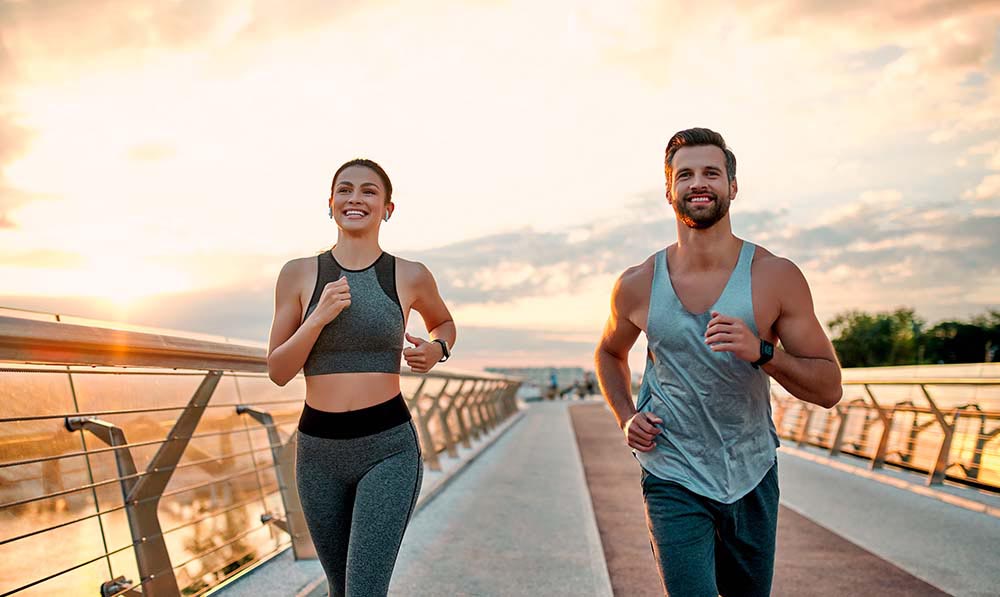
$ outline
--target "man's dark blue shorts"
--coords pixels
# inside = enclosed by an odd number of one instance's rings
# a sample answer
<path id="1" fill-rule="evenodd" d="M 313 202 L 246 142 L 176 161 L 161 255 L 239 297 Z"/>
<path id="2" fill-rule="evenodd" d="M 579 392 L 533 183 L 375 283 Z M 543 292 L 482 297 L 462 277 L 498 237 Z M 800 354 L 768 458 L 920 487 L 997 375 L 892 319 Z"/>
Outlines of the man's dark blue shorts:
<path id="1" fill-rule="evenodd" d="M 675 597 L 696 597 L 769 596 L 773 574 L 779 492 L 776 462 L 755 489 L 735 503 L 726 504 L 695 494 L 677 483 L 661 479 L 642 470 L 642 486 L 652 547 L 666 592 Z"/>

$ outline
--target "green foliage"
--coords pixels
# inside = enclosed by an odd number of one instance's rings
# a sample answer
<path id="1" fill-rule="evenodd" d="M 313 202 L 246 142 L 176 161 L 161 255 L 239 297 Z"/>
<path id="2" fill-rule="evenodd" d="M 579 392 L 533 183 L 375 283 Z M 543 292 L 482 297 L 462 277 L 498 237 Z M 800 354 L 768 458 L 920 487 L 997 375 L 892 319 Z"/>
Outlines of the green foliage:
<path id="1" fill-rule="evenodd" d="M 926 323 L 910 308 L 899 308 L 891 312 L 868 313 L 859 311 L 850 311 L 839 314 L 827 323 L 834 337 L 833 344 L 843 367 L 864 367 L 929 363 L 970 363 L 996 360 L 1000 354 L 1000 311 L 992 310 L 967 322 L 955 321 L 940 322 L 925 331 Z"/>

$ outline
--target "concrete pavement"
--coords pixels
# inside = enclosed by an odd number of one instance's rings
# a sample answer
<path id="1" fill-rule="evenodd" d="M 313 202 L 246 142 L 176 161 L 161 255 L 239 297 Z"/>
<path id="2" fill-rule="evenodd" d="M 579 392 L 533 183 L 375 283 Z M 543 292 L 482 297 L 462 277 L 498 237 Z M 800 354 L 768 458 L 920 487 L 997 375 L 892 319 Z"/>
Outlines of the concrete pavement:
<path id="1" fill-rule="evenodd" d="M 528 407 L 522 420 L 457 478 L 411 522 L 401 549 L 389 594 L 412 596 L 473 595 L 540 595 L 611 596 L 611 586 L 574 435 L 567 410 L 568 402 L 547 402 Z"/>

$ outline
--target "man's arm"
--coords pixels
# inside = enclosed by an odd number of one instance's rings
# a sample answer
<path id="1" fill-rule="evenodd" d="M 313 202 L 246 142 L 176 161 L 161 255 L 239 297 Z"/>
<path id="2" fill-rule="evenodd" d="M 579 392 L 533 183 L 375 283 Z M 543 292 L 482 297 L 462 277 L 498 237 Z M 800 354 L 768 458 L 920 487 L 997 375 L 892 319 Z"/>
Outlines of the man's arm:
<path id="1" fill-rule="evenodd" d="M 603 394 L 625 435 L 628 446 L 643 451 L 653 450 L 653 438 L 660 431 L 654 426 L 663 423 L 660 419 L 648 413 L 638 415 L 631 394 L 631 376 L 628 361 L 628 355 L 641 330 L 628 318 L 628 314 L 634 310 L 636 293 L 629 283 L 630 271 L 626 271 L 616 283 L 611 300 L 611 312 L 595 354 L 596 375 Z"/>
<path id="2" fill-rule="evenodd" d="M 784 293 L 781 298 L 781 309 L 774 326 L 775 333 L 780 340 L 783 350 L 776 348 L 773 359 L 761 367 L 794 396 L 802 400 L 828 408 L 835 406 L 842 398 L 841 372 L 834 348 L 815 315 L 812 297 L 807 281 L 799 269 L 790 261 L 782 260 L 781 283 Z"/>

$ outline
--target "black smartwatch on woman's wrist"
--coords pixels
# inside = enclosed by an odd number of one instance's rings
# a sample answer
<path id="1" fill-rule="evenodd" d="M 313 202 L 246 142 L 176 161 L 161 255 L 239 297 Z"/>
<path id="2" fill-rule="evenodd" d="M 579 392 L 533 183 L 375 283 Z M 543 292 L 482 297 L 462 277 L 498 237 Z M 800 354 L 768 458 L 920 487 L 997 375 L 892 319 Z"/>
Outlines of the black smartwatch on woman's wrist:
<path id="1" fill-rule="evenodd" d="M 450 351 L 446 340 L 439 338 L 437 338 L 432 341 L 438 343 L 439 343 L 442 349 L 442 356 L 438 363 L 447 361 L 450 357 Z"/>

